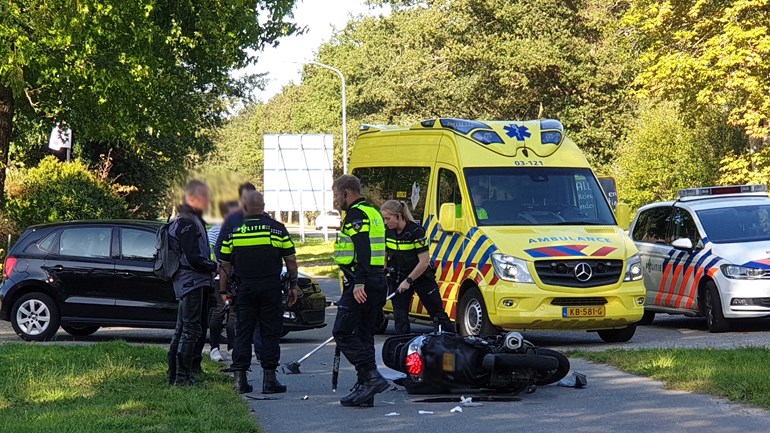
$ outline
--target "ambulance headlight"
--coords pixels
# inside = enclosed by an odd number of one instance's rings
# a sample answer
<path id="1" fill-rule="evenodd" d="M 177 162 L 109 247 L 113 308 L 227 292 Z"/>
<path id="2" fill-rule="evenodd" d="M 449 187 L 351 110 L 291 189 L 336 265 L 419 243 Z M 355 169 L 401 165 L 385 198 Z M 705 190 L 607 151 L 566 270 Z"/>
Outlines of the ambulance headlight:
<path id="1" fill-rule="evenodd" d="M 636 281 L 642 279 L 642 271 L 641 260 L 638 254 L 636 254 L 630 258 L 627 263 L 624 281 Z"/>
<path id="2" fill-rule="evenodd" d="M 770 275 L 766 269 L 743 266 L 725 264 L 720 267 L 725 277 L 733 279 L 770 279 Z"/>
<path id="3" fill-rule="evenodd" d="M 512 256 L 497 253 L 492 255 L 492 262 L 496 274 L 501 280 L 512 281 L 522 283 L 533 283 L 534 281 L 528 269 L 527 262 Z"/>

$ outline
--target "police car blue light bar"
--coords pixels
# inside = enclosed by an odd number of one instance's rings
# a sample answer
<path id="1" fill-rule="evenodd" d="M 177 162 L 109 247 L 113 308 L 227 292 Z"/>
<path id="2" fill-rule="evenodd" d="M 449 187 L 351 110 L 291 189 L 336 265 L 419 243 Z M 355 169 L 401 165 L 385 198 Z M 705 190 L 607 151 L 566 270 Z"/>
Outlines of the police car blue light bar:
<path id="1" fill-rule="evenodd" d="M 767 186 L 763 184 L 754 184 L 750 185 L 717 186 L 696 188 L 680 189 L 678 192 L 678 197 L 681 198 L 701 197 L 734 194 L 757 193 L 767 193 Z"/>

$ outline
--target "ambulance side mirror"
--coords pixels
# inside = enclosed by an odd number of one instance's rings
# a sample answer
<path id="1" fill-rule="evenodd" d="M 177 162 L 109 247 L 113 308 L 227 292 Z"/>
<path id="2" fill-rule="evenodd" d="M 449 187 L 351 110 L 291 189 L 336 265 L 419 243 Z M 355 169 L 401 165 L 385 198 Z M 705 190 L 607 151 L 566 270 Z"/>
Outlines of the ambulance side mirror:
<path id="1" fill-rule="evenodd" d="M 443 231 L 448 232 L 457 232 L 456 217 L 456 208 L 454 203 L 443 203 L 440 208 L 439 217 L 439 222 Z"/>
<path id="2" fill-rule="evenodd" d="M 618 224 L 622 229 L 627 230 L 629 226 L 631 219 L 630 211 L 630 207 L 627 203 L 619 202 L 616 207 L 615 213 Z"/>

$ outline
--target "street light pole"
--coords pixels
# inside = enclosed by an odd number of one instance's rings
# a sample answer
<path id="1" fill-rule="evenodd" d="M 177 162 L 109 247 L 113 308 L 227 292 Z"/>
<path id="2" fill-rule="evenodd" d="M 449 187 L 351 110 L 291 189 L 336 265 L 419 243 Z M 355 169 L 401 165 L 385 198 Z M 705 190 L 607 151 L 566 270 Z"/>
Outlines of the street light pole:
<path id="1" fill-rule="evenodd" d="M 330 70 L 336 73 L 340 77 L 341 81 L 342 119 L 343 150 L 342 154 L 343 160 L 343 174 L 348 174 L 347 149 L 347 142 L 346 107 L 346 85 L 344 76 L 340 70 L 329 65 L 314 61 L 308 61 L 307 63 L 316 65 Z"/>

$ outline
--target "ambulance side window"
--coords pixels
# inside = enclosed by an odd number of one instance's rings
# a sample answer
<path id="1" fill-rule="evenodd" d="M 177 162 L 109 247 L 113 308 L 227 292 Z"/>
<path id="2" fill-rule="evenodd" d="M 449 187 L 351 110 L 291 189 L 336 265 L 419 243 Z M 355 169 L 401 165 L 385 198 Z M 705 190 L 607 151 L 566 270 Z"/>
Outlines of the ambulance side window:
<path id="1" fill-rule="evenodd" d="M 438 184 L 437 203 L 436 210 L 439 211 L 443 203 L 454 203 L 456 206 L 456 217 L 458 218 L 462 217 L 462 197 L 458 180 L 457 175 L 448 169 L 440 168 L 438 174 Z"/>
<path id="2" fill-rule="evenodd" d="M 670 243 L 666 236 L 671 216 L 672 210 L 671 206 L 664 206 L 662 207 L 657 207 L 645 210 L 640 214 L 637 222 L 633 230 L 632 236 L 633 240 L 642 242 L 664 244 Z"/>
<path id="3" fill-rule="evenodd" d="M 671 232 L 669 239 L 672 241 L 682 238 L 687 238 L 691 240 L 692 244 L 695 248 L 702 248 L 703 246 L 696 224 L 692 216 L 687 210 L 680 208 L 676 208 L 672 217 Z"/>
<path id="4" fill-rule="evenodd" d="M 426 167 L 374 167 L 370 168 L 356 168 L 352 174 L 360 179 L 364 190 L 364 195 L 369 203 L 378 208 L 387 200 L 394 199 L 407 202 L 412 215 L 421 225 L 424 220 L 425 201 L 430 174 L 430 168 Z"/>

